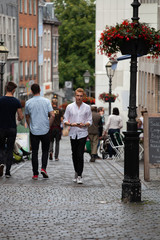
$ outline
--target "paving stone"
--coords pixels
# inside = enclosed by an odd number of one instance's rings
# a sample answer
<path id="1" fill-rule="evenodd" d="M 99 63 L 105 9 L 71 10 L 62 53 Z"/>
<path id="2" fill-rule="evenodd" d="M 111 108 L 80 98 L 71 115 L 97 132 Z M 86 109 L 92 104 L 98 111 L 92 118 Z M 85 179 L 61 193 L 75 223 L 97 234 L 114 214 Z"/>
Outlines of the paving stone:
<path id="1" fill-rule="evenodd" d="M 94 163 L 89 162 L 90 156 L 85 152 L 84 176 L 84 185 L 78 185 L 72 182 L 74 172 L 71 157 L 70 143 L 68 137 L 63 137 L 61 141 L 60 150 L 60 161 L 49 161 L 47 171 L 49 175 L 49 179 L 45 179 L 40 175 L 37 181 L 32 180 L 32 171 L 31 162 L 29 161 L 12 166 L 12 178 L 8 179 L 4 177 L 0 178 L 0 189 L 1 193 L 0 204 L 1 208 L 0 215 L 0 240 L 43 240 L 47 239 L 60 240 L 139 240 L 158 240 L 160 233 L 160 212 L 159 208 L 160 204 L 160 179 L 156 172 L 152 172 L 153 181 L 146 183 L 143 179 L 143 163 L 140 163 L 140 175 L 143 187 L 142 192 L 142 203 L 121 203 L 121 197 L 123 174 L 123 162 L 116 161 L 98 160 Z M 41 152 L 39 152 L 39 171 L 41 167 Z"/>

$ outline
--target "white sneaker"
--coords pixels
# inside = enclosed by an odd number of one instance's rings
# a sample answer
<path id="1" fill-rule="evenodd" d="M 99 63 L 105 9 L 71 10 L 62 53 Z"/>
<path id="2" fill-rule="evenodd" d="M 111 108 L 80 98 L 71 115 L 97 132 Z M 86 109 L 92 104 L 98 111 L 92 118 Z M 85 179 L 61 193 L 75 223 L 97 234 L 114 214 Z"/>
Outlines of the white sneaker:
<path id="1" fill-rule="evenodd" d="M 77 178 L 74 178 L 73 181 L 75 183 L 77 183 Z"/>
<path id="2" fill-rule="evenodd" d="M 77 181 L 78 184 L 83 184 L 83 180 L 81 176 L 78 176 Z"/>

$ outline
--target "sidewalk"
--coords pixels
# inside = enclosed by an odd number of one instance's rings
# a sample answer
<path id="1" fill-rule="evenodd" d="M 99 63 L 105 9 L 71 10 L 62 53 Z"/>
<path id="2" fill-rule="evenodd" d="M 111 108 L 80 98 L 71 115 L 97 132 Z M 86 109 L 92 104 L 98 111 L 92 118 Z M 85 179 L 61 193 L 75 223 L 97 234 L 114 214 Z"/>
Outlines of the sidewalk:
<path id="1" fill-rule="evenodd" d="M 110 160 L 98 160 L 94 163 L 89 162 L 90 156 L 85 152 L 85 161 L 83 179 L 84 177 L 84 185 L 78 185 L 72 182 L 74 172 L 71 157 L 70 143 L 68 137 L 63 137 L 60 144 L 60 161 L 49 161 L 47 171 L 49 175 L 49 179 L 43 179 L 40 174 L 38 181 L 32 180 L 32 170 L 30 160 L 17 165 L 13 165 L 10 179 L 0 178 L 0 187 L 1 193 L 0 204 L 1 208 L 0 219 L 0 240 L 96 240 L 159 240 L 160 230 L 160 212 L 159 208 L 160 204 L 160 181 L 158 178 L 152 182 L 144 182 L 142 179 L 142 203 L 127 203 L 125 204 L 121 202 L 121 192 L 123 177 L 123 163 Z M 141 178 L 143 173 L 141 162 L 140 171 Z"/>

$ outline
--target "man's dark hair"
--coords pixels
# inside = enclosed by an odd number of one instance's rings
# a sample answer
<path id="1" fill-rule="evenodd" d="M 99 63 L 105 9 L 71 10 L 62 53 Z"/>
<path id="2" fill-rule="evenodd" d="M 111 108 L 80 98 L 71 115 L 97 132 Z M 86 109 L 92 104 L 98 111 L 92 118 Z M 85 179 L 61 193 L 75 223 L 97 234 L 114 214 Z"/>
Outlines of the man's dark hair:
<path id="1" fill-rule="evenodd" d="M 113 115 L 119 115 L 119 110 L 116 106 L 114 109 L 113 107 Z"/>
<path id="2" fill-rule="evenodd" d="M 40 93 L 40 86 L 39 85 L 35 83 L 36 84 L 32 84 L 31 89 L 34 95 Z"/>
<path id="3" fill-rule="evenodd" d="M 11 92 L 18 87 L 17 86 L 14 82 L 8 82 L 6 86 L 6 90 L 7 92 Z"/>

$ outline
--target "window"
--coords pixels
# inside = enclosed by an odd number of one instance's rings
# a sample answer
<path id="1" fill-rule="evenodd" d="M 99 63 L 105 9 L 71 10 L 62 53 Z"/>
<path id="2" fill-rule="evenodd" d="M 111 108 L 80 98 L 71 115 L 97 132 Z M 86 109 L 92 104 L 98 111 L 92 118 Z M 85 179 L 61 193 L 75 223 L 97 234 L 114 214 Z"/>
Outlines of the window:
<path id="1" fill-rule="evenodd" d="M 57 64 L 58 58 L 57 60 L 58 52 L 58 39 L 59 38 L 55 37 L 53 42 L 54 56 L 53 58 L 54 64 L 55 67 Z"/>
<path id="2" fill-rule="evenodd" d="M 32 79 L 32 61 L 29 61 L 29 78 Z"/>
<path id="3" fill-rule="evenodd" d="M 33 5 L 33 14 L 36 15 L 36 0 L 34 0 Z"/>
<path id="4" fill-rule="evenodd" d="M 47 46 L 46 47 L 47 43 L 47 36 L 45 30 L 44 32 L 44 50 L 46 50 Z"/>
<path id="5" fill-rule="evenodd" d="M 32 14 L 32 0 L 29 0 L 29 14 Z"/>
<path id="6" fill-rule="evenodd" d="M 23 46 L 23 28 L 20 27 L 20 46 Z"/>
<path id="7" fill-rule="evenodd" d="M 20 79 L 23 79 L 23 62 L 21 60 L 20 65 Z"/>
<path id="8" fill-rule="evenodd" d="M 28 79 L 28 64 L 26 60 L 25 63 L 25 79 Z"/>
<path id="9" fill-rule="evenodd" d="M 48 76 L 47 80 L 50 81 L 51 79 L 51 66 L 50 59 L 48 59 L 48 66 L 47 73 L 48 71 Z"/>
<path id="10" fill-rule="evenodd" d="M 37 65 L 35 60 L 34 62 L 33 70 L 34 76 L 35 79 L 37 72 Z"/>
<path id="11" fill-rule="evenodd" d="M 36 29 L 34 29 L 33 34 L 34 34 L 33 38 L 34 37 L 33 41 L 35 42 L 33 44 L 35 48 L 36 46 Z"/>
<path id="12" fill-rule="evenodd" d="M 16 36 L 13 36 L 13 47 L 14 45 L 13 50 L 13 54 L 14 56 L 17 55 L 17 42 L 16 44 L 17 40 L 16 42 Z"/>
<path id="13" fill-rule="evenodd" d="M 6 31 L 6 20 L 4 16 L 3 18 L 3 32 L 5 35 Z"/>
<path id="14" fill-rule="evenodd" d="M 13 34 L 16 34 L 16 19 L 13 19 Z"/>
<path id="15" fill-rule="evenodd" d="M 24 0 L 24 11 L 27 15 L 27 0 Z"/>
<path id="16" fill-rule="evenodd" d="M 11 18 L 8 18 L 8 34 L 11 34 L 11 26 L 12 28 L 11 23 Z"/>
<path id="17" fill-rule="evenodd" d="M 52 20 L 54 17 L 54 7 L 52 7 Z"/>
<path id="18" fill-rule="evenodd" d="M 47 66 L 46 59 L 44 59 L 44 82 L 46 82 L 47 78 L 46 80 L 47 72 Z"/>
<path id="19" fill-rule="evenodd" d="M 8 37 L 9 51 L 9 52 L 10 57 L 13 53 L 12 52 L 12 39 L 10 34 Z"/>
<path id="20" fill-rule="evenodd" d="M 24 0 L 20 0 L 20 9 L 19 10 L 21 14 L 23 10 L 22 5 L 22 1 Z"/>
<path id="21" fill-rule="evenodd" d="M 50 31 L 48 31 L 47 42 L 47 46 L 48 50 L 50 50 L 51 40 L 51 35 Z"/>
<path id="22" fill-rule="evenodd" d="M 25 47 L 29 46 L 28 45 L 28 39 L 27 32 L 27 28 L 25 28 Z"/>
<path id="23" fill-rule="evenodd" d="M 30 27 L 29 32 L 29 46 L 32 47 L 32 29 Z"/>

